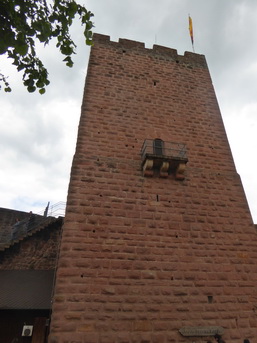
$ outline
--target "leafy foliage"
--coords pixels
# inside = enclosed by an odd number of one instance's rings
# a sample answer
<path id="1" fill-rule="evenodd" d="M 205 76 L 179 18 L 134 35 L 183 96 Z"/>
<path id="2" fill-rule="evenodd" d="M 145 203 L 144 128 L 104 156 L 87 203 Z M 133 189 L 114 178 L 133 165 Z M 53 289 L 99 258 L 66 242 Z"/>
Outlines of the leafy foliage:
<path id="1" fill-rule="evenodd" d="M 84 27 L 84 34 L 87 45 L 92 45 L 92 32 L 93 24 L 91 20 L 93 14 L 74 0 L 0 0 L 0 54 L 7 54 L 8 58 L 12 59 L 18 71 L 23 71 L 23 82 L 29 92 L 34 92 L 37 88 L 41 94 L 45 93 L 45 87 L 50 83 L 48 79 L 48 73 L 42 62 L 38 57 L 36 53 L 35 43 L 38 41 L 46 45 L 52 38 L 56 37 L 57 41 L 56 46 L 65 57 L 64 61 L 68 67 L 73 67 L 72 55 L 75 54 L 76 46 L 70 36 L 69 30 L 76 15 L 79 15 L 81 23 Z M 11 91 L 7 78 L 0 72 L 0 82 L 4 85 L 4 89 L 7 93 Z"/>

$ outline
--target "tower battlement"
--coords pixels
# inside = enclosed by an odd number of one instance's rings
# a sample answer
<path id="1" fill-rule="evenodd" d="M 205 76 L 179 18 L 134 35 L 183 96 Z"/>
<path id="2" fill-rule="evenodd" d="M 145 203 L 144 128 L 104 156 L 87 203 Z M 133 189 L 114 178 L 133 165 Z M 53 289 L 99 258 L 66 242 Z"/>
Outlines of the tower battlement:
<path id="1" fill-rule="evenodd" d="M 143 52 L 144 54 L 148 54 L 163 59 L 174 60 L 174 62 L 184 64 L 190 67 L 198 67 L 207 68 L 206 60 L 204 55 L 190 52 L 186 51 L 183 55 L 179 55 L 176 49 L 154 44 L 152 49 L 145 48 L 145 43 L 137 41 L 126 39 L 120 38 L 118 42 L 111 41 L 110 36 L 96 33 L 94 35 L 94 42 L 100 44 L 111 45 L 118 49 L 125 50 L 133 50 L 137 49 L 138 53 Z"/>

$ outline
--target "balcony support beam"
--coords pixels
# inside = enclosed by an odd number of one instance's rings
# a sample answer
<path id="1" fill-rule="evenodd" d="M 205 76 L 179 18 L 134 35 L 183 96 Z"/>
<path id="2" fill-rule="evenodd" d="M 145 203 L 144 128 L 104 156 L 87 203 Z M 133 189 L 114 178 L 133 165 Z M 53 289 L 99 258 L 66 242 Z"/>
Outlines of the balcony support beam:
<path id="1" fill-rule="evenodd" d="M 154 173 L 153 168 L 153 160 L 147 159 L 146 159 L 143 166 L 143 176 L 145 176 L 152 177 Z"/>

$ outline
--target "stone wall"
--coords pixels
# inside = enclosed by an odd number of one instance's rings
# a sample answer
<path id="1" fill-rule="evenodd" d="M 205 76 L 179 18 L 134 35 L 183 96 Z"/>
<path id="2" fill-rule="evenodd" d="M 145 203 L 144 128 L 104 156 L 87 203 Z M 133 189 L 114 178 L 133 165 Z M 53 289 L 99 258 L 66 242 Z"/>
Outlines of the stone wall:
<path id="1" fill-rule="evenodd" d="M 256 285 L 257 237 L 239 175 L 236 171 L 209 73 L 204 56 L 187 53 L 183 56 L 178 56 L 175 50 L 157 46 L 152 49 L 145 49 L 142 43 L 124 40 L 112 43 L 108 36 L 95 35 L 95 42 L 90 56 L 76 150 L 72 167 L 66 214 L 59 263 L 49 343 L 123 343 L 214 342 L 213 337 L 185 337 L 178 331 L 183 327 L 196 327 L 195 332 L 200 332 L 206 326 L 223 328 L 226 342 L 242 342 L 246 337 L 255 342 L 257 329 L 257 296 Z M 186 144 L 188 160 L 184 181 L 177 181 L 171 174 L 166 179 L 156 176 L 145 178 L 142 173 L 140 150 L 145 139 L 156 139 Z"/>

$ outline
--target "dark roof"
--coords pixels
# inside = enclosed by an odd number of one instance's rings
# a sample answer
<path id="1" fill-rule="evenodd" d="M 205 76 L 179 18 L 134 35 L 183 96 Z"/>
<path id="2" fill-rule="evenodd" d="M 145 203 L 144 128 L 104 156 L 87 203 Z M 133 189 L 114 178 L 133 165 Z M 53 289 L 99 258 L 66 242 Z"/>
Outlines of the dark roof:
<path id="1" fill-rule="evenodd" d="M 29 217 L 29 213 L 21 211 L 12 210 L 10 209 L 0 208 L 0 243 L 3 243 L 8 242 L 11 238 L 12 230 L 12 226 L 16 223 L 17 219 L 22 220 L 23 220 Z"/>
<path id="2" fill-rule="evenodd" d="M 48 271 L 42 270 L 4 270 L 0 272 L 0 309 L 51 309 L 51 304 L 52 292 L 53 288 L 54 274 L 53 270 Z"/>
<path id="3" fill-rule="evenodd" d="M 0 241 L 0 251 L 4 251 L 9 248 L 18 243 L 19 243 L 25 239 L 30 237 L 40 231 L 48 228 L 53 225 L 57 225 L 60 229 L 63 221 L 63 217 L 49 217 L 51 216 L 45 217 L 33 214 L 29 217 L 19 222 L 12 226 L 12 234 L 8 241 L 4 242 L 6 243 Z"/>

